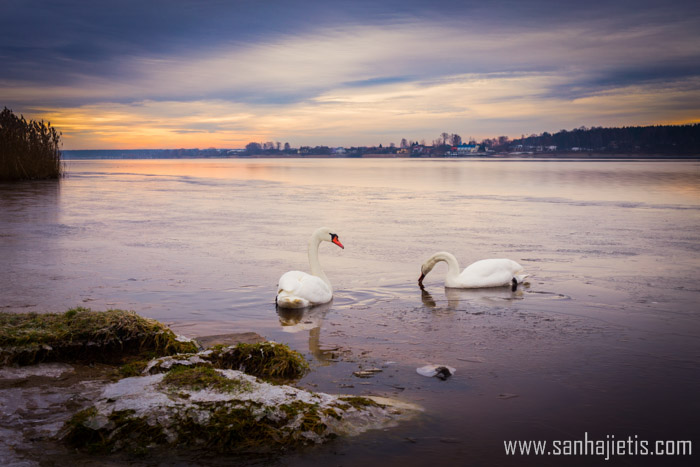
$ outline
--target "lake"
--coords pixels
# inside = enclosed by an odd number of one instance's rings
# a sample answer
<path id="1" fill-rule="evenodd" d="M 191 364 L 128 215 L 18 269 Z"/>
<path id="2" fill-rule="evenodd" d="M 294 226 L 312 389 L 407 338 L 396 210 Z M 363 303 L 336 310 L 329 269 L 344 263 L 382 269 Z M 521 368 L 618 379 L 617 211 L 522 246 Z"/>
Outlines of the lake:
<path id="1" fill-rule="evenodd" d="M 63 311 L 76 306 L 129 309 L 163 322 L 187 337 L 253 331 L 304 353 L 313 369 L 297 386 L 322 392 L 387 396 L 416 403 L 425 409 L 419 417 L 395 427 L 272 458 L 235 461 L 252 465 L 596 465 L 636 465 L 656 458 L 657 465 L 689 464 L 688 456 L 647 457 L 629 452 L 610 456 L 505 455 L 504 441 L 624 440 L 637 447 L 643 442 L 692 440 L 696 460 L 700 439 L 700 161 L 491 159 L 195 159 L 191 160 L 67 160 L 67 177 L 59 182 L 0 183 L 0 309 L 12 311 Z M 333 303 L 304 312 L 278 312 L 274 303 L 277 279 L 289 269 L 308 270 L 306 247 L 309 236 L 320 225 L 335 229 L 346 249 L 325 242 L 320 249 L 321 263 L 335 290 Z M 482 258 L 510 258 L 522 264 L 530 276 L 520 289 L 457 290 L 444 288 L 445 265 L 440 263 L 418 288 L 421 263 L 437 251 L 453 252 L 462 267 Z M 30 439 L 12 427 L 22 415 L 12 411 L 0 392 L 0 408 L 15 417 L 0 423 L 0 431 L 11 435 L 29 451 L 15 461 L 38 462 Z M 456 373 L 445 381 L 418 375 L 415 369 L 429 363 L 456 367 Z M 225 465 L 231 458 L 176 458 L 181 465 Z M 357 378 L 352 372 L 373 367 L 383 370 L 370 378 Z M 56 459 L 72 455 L 55 448 Z"/>

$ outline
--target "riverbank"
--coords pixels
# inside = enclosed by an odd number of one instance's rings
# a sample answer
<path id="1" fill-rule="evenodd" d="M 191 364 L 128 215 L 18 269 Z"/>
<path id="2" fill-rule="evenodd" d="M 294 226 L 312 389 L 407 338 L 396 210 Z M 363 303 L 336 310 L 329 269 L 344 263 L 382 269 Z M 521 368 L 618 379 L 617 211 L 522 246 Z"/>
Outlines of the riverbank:
<path id="1" fill-rule="evenodd" d="M 671 154 L 610 153 L 581 151 L 563 152 L 500 152 L 478 153 L 463 156 L 368 153 L 359 155 L 269 154 L 228 154 L 224 151 L 211 154 L 188 153 L 183 155 L 170 155 L 167 150 L 148 150 L 144 151 L 136 150 L 65 150 L 62 159 L 66 161 L 81 160 L 118 160 L 143 159 L 164 160 L 209 159 L 283 159 L 287 160 L 328 159 L 453 159 L 461 160 L 482 159 L 557 159 L 606 160 L 691 160 L 700 159 L 700 154 L 683 155 Z"/>

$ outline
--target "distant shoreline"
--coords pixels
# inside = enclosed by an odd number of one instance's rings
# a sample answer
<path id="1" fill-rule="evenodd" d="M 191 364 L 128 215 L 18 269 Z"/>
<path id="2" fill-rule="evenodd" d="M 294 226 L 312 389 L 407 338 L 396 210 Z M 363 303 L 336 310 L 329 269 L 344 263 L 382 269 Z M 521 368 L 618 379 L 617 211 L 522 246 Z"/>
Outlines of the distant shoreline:
<path id="1" fill-rule="evenodd" d="M 519 159 L 606 160 L 632 160 L 636 159 L 653 160 L 695 160 L 700 159 L 700 154 L 645 154 L 623 153 L 616 154 L 592 152 L 573 152 L 533 153 L 499 153 L 464 156 L 416 156 L 392 154 L 365 154 L 358 156 L 319 155 L 268 155 L 264 154 L 254 155 L 235 155 L 201 156 L 190 155 L 184 156 L 177 156 L 138 154 L 138 150 L 134 150 L 135 154 L 108 155 L 94 154 L 100 152 L 99 150 L 93 151 L 86 150 L 79 152 L 94 153 L 82 155 L 63 155 L 62 160 L 67 161 L 92 160 L 181 160 L 204 159 L 236 159 L 240 160 L 253 159 L 404 159 L 423 160 L 438 159 L 461 160 L 496 160 Z"/>

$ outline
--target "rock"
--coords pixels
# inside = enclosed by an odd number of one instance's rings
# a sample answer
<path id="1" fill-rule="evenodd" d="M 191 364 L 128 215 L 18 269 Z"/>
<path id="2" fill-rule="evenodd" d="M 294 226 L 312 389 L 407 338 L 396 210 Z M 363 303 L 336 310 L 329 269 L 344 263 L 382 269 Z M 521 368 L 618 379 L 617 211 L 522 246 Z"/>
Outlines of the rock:
<path id="1" fill-rule="evenodd" d="M 360 370 L 353 372 L 353 375 L 357 377 L 364 378 L 368 378 L 373 376 L 377 373 L 381 372 L 384 370 L 377 368 L 372 368 L 370 369 L 366 369 Z"/>
<path id="2" fill-rule="evenodd" d="M 203 348 L 207 349 L 219 345 L 229 346 L 236 345 L 240 343 L 253 344 L 264 342 L 266 339 L 260 335 L 254 332 L 246 332 L 244 333 L 237 333 L 218 335 L 206 336 L 198 337 L 195 339 Z"/>
<path id="3" fill-rule="evenodd" d="M 164 373 L 123 379 L 106 387 L 93 407 L 78 413 L 64 427 L 62 437 L 70 446 L 100 452 L 141 452 L 152 447 L 202 447 L 219 452 L 276 450 L 291 446 L 321 443 L 338 436 L 353 436 L 369 430 L 390 427 L 420 411 L 419 407 L 384 398 L 341 396 L 311 392 L 284 385 L 273 385 L 236 370 L 223 370 L 199 367 L 189 368 L 178 367 Z"/>

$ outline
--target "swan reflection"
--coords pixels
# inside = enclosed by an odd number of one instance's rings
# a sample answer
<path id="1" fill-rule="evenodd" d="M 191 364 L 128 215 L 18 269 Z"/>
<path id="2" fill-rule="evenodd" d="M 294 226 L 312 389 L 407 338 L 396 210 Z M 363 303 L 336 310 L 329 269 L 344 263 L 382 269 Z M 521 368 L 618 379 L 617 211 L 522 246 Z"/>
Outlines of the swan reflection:
<path id="1" fill-rule="evenodd" d="M 331 302 L 308 308 L 289 308 L 277 307 L 277 311 L 280 323 L 284 332 L 295 333 L 305 331 L 309 331 L 309 350 L 316 359 L 320 362 L 327 362 L 335 358 L 336 348 L 322 348 L 320 341 L 321 325 L 325 316 L 330 309 L 332 302 Z"/>
<path id="2" fill-rule="evenodd" d="M 524 293 L 520 288 L 514 291 L 509 287 L 498 287 L 474 289 L 469 289 L 451 288 L 445 287 L 444 291 L 447 302 L 447 309 L 455 309 L 459 306 L 461 301 L 468 301 L 493 304 L 522 299 Z M 431 294 L 425 288 L 421 288 L 421 300 L 425 307 L 432 308 L 437 308 L 438 304 Z"/>

